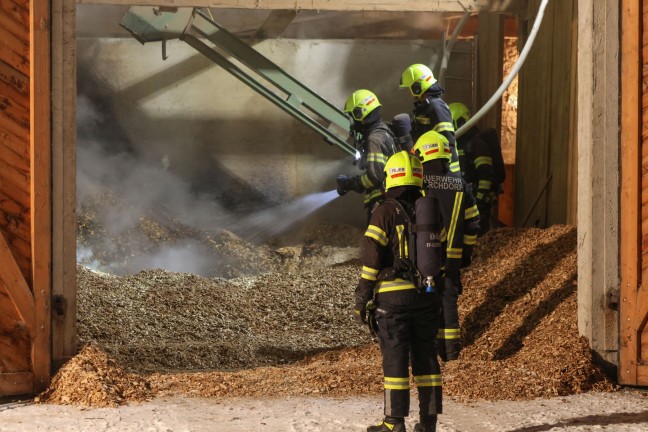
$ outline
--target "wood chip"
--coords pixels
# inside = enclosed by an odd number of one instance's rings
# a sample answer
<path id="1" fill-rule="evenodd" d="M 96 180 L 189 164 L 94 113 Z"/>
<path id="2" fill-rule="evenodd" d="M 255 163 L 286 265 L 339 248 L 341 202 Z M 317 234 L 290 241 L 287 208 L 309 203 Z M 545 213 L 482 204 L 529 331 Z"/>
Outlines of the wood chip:
<path id="1" fill-rule="evenodd" d="M 200 397 L 303 395 L 345 395 L 378 394 L 382 392 L 381 360 L 377 344 L 370 342 L 367 330 L 354 324 L 349 315 L 359 274 L 358 247 L 330 243 L 321 227 L 318 237 L 299 246 L 265 247 L 266 261 L 276 263 L 269 273 L 230 279 L 156 270 L 143 271 L 132 276 L 113 276 L 78 267 L 78 330 L 80 343 L 93 343 L 65 366 L 40 400 L 57 403 L 79 403 L 102 406 L 146 399 L 152 395 L 186 395 Z M 576 228 L 558 225 L 547 229 L 498 229 L 479 239 L 472 265 L 463 275 L 464 294 L 459 298 L 464 349 L 459 360 L 443 365 L 444 393 L 458 400 L 517 400 L 618 389 L 595 364 L 586 340 L 577 334 L 577 303 Z M 120 391 L 110 392 L 106 389 L 115 388 L 112 367 L 138 374 L 118 383 Z M 88 363 L 94 371 L 90 378 L 78 378 Z M 101 368 L 84 358 L 100 359 Z M 259 248 L 239 242 L 239 247 Z M 336 237 L 332 226 L 328 239 Z M 363 234 L 355 231 L 354 242 Z"/>

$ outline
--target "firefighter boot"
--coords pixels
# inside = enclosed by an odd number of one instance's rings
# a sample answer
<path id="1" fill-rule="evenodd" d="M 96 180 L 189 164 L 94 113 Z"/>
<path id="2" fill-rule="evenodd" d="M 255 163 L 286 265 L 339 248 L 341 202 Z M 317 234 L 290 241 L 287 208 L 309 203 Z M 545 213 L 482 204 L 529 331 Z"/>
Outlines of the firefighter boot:
<path id="1" fill-rule="evenodd" d="M 385 417 L 381 423 L 375 426 L 370 426 L 367 428 L 367 432 L 406 432 L 405 424 L 403 418 Z"/>
<path id="2" fill-rule="evenodd" d="M 414 432 L 436 432 L 437 416 L 429 416 L 431 417 L 422 418 L 420 423 L 416 423 L 414 430 Z"/>

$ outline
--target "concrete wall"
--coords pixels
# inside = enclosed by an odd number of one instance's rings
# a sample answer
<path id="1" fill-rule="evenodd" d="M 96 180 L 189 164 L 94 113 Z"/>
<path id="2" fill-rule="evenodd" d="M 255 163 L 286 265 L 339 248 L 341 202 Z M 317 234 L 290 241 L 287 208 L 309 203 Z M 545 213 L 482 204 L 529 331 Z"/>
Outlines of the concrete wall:
<path id="1" fill-rule="evenodd" d="M 619 335 L 618 309 L 619 281 L 619 96 L 619 0 L 579 0 L 578 43 L 578 181 L 578 316 L 580 333 L 588 338 L 594 351 L 605 361 L 614 365 L 618 364 Z"/>
<path id="2" fill-rule="evenodd" d="M 344 152 L 335 146 L 330 146 L 319 136 L 182 42 L 170 41 L 167 48 L 168 60 L 162 61 L 160 44 L 141 45 L 133 39 L 78 39 L 79 146 L 92 141 L 114 153 L 128 151 L 151 164 L 163 167 L 191 185 L 192 190 L 215 197 L 228 208 L 244 210 L 251 202 L 257 207 L 274 205 L 308 193 L 334 189 L 336 175 L 341 173 L 354 174 L 358 172 Z M 266 40 L 254 46 L 260 52 L 336 106 L 341 107 L 350 93 L 359 88 L 369 88 L 377 94 L 384 107 L 383 116 L 388 121 L 397 113 L 410 112 L 412 99 L 408 92 L 397 89 L 400 73 L 409 65 L 417 62 L 436 64 L 439 43 L 427 41 L 381 41 L 293 40 Z M 350 193 L 327 206 L 322 214 L 330 219 L 362 225 L 365 218 L 359 194 Z M 462 96 L 457 89 L 449 97 L 470 99 L 470 89 Z"/>

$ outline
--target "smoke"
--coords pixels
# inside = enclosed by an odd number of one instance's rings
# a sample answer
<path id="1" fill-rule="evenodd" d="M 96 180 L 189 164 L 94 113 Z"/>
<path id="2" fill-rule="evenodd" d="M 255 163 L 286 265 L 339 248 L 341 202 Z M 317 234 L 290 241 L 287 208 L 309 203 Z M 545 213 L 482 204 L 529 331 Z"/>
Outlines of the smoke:
<path id="1" fill-rule="evenodd" d="M 144 269 L 161 268 L 173 271 L 194 273 L 206 276 L 223 276 L 237 264 L 222 245 L 234 241 L 259 243 L 289 230 L 337 197 L 336 191 L 311 194 L 278 206 L 259 210 L 242 218 L 229 209 L 220 204 L 217 197 L 196 191 L 193 185 L 173 172 L 173 159 L 166 155 L 154 160 L 132 149 L 126 134 L 114 126 L 115 120 L 109 117 L 110 110 L 101 108 L 93 99 L 83 94 L 78 96 L 77 185 L 77 212 L 79 216 L 79 228 L 77 261 L 91 268 L 115 274 L 131 274 Z M 341 167 L 340 161 L 319 166 L 320 174 L 331 175 Z M 255 261 L 255 256 L 246 256 L 240 260 Z"/>
<path id="2" fill-rule="evenodd" d="M 132 270 L 138 269 L 162 268 L 170 271 L 179 272 L 186 272 L 204 275 L 210 272 L 206 269 L 211 269 L 215 264 L 213 258 L 209 258 L 208 249 L 197 242 L 193 241 L 184 241 L 179 244 L 169 247 L 149 255 L 138 256 L 131 262 L 130 266 Z"/>

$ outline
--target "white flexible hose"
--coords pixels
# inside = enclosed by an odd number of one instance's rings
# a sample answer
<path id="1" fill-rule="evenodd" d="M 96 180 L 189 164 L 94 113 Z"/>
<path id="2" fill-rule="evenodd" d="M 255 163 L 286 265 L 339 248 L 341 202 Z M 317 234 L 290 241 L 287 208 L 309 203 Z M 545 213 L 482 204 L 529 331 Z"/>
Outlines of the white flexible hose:
<path id="1" fill-rule="evenodd" d="M 459 35 L 463 29 L 471 14 L 470 12 L 465 12 L 463 16 L 455 28 L 448 43 L 444 47 L 444 51 L 442 60 L 440 68 L 439 77 L 438 81 L 442 87 L 445 87 L 445 77 L 447 69 L 450 56 L 455 43 Z"/>
<path id="2" fill-rule="evenodd" d="M 549 0 L 543 0 L 539 7 L 538 13 L 532 29 L 518 60 L 507 77 L 495 93 L 479 111 L 474 115 L 461 127 L 454 134 L 457 139 L 475 125 L 501 98 L 504 92 L 510 85 L 519 72 L 528 54 L 531 49 L 542 22 L 547 4 Z"/>

